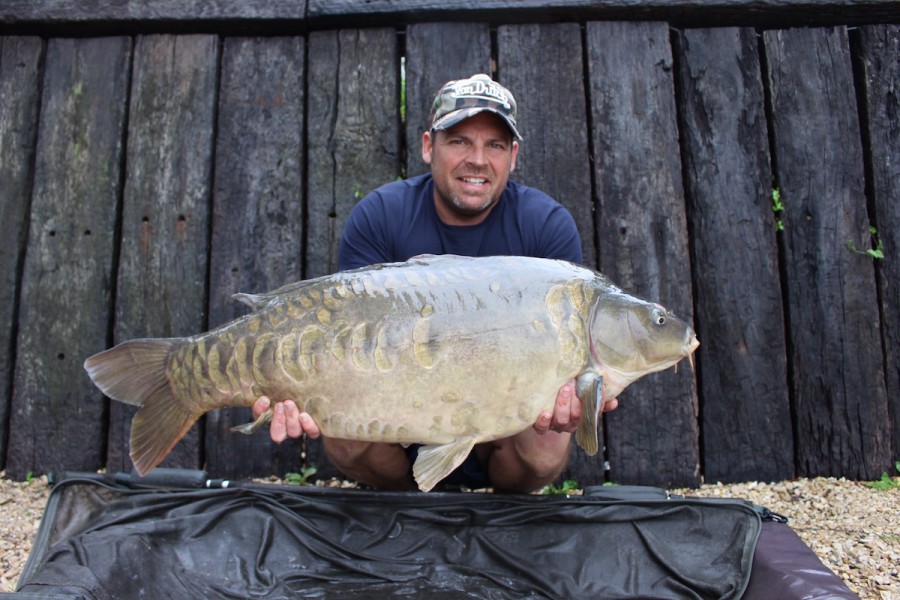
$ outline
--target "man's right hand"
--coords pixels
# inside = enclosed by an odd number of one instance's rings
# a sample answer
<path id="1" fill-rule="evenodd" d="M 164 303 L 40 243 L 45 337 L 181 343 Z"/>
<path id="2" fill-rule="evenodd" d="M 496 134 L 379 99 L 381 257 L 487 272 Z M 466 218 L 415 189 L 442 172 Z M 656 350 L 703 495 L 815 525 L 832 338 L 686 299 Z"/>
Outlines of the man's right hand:
<path id="1" fill-rule="evenodd" d="M 305 433 L 312 439 L 318 438 L 321 433 L 317 425 L 309 414 L 301 411 L 293 400 L 288 399 L 275 404 L 273 415 L 270 425 L 270 437 L 275 443 L 280 443 L 289 438 L 297 438 Z M 252 406 L 253 418 L 257 418 L 271 407 L 271 400 L 265 396 L 260 396 Z"/>

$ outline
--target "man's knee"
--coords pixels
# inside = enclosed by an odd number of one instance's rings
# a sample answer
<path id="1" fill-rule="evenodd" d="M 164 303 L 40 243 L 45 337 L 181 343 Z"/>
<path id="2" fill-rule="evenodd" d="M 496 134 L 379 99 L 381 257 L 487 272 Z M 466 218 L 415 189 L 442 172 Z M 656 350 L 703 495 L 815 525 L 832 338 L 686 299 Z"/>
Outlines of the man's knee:
<path id="1" fill-rule="evenodd" d="M 410 461 L 401 445 L 324 438 L 322 443 L 329 459 L 345 476 L 370 486 L 382 489 L 410 489 L 414 487 L 410 471 Z"/>

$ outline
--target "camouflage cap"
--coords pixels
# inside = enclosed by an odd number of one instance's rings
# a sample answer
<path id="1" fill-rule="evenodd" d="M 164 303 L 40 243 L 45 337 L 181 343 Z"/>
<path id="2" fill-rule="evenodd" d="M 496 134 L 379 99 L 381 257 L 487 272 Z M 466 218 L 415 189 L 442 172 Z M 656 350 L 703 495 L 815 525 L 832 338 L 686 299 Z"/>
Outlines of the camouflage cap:
<path id="1" fill-rule="evenodd" d="M 523 140 L 516 127 L 516 119 L 517 109 L 514 97 L 507 89 L 484 74 L 477 74 L 467 79 L 450 81 L 444 84 L 434 101 L 432 109 L 432 130 L 443 130 L 451 127 L 464 120 L 484 111 L 490 111 L 501 117 L 511 130 L 517 140 Z"/>

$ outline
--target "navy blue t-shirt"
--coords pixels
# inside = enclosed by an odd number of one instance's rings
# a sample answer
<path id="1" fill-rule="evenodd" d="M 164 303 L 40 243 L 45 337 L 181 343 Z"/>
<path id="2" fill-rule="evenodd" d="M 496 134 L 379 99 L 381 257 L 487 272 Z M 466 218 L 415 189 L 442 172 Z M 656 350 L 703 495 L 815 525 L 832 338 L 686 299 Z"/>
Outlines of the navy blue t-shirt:
<path id="1" fill-rule="evenodd" d="M 563 206 L 539 190 L 509 181 L 498 203 L 482 223 L 469 226 L 446 225 L 440 220 L 434 205 L 434 189 L 431 175 L 427 174 L 387 184 L 371 192 L 356 205 L 348 218 L 340 244 L 339 269 L 344 270 L 385 262 L 403 261 L 420 254 L 454 254 L 466 256 L 483 256 L 506 255 L 562 259 L 577 263 L 583 260 L 580 238 L 573 217 Z"/>

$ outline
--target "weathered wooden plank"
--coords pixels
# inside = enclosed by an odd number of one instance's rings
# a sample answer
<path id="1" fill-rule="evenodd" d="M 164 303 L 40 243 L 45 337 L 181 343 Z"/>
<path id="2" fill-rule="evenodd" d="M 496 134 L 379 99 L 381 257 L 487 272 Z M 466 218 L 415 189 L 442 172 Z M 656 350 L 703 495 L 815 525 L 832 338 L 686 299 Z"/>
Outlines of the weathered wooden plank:
<path id="1" fill-rule="evenodd" d="M 59 470 L 94 470 L 103 465 L 105 403 L 83 370 L 83 359 L 107 346 L 113 274 L 114 233 L 119 199 L 131 40 L 121 37 L 87 39 L 52 39 L 47 46 L 28 247 L 23 273 L 13 397 L 8 469 L 11 477 L 21 477 L 30 471 L 38 473 Z"/>
<path id="2" fill-rule="evenodd" d="M 129 33 L 204 33 L 288 35 L 342 27 L 376 27 L 436 21 L 479 21 L 501 23 L 541 23 L 583 20 L 666 20 L 683 27 L 728 26 L 752 26 L 775 27 L 845 24 L 897 23 L 900 11 L 896 2 L 888 0 L 554 0 L 348 0 L 310 0 L 308 11 L 306 0 L 248 0 L 244 2 L 229 0 L 157 0 L 151 3 L 140 0 L 120 0 L 102 3 L 71 0 L 5 0 L 0 6 L 0 23 L 7 33 L 53 35 L 102 35 Z"/>
<path id="3" fill-rule="evenodd" d="M 869 221 L 866 213 L 860 133 L 846 28 L 804 29 L 765 32 L 764 37 L 771 90 L 777 180 L 785 208 L 784 217 L 785 268 L 789 303 L 788 317 L 796 420 L 798 475 L 838 475 L 868 479 L 876 478 L 890 466 L 890 436 L 873 259 L 849 251 L 848 241 L 860 246 L 868 242 Z"/>
<path id="4" fill-rule="evenodd" d="M 11 400 L 19 285 L 24 257 L 33 176 L 38 110 L 40 103 L 40 73 L 43 44 L 38 37 L 0 37 L 0 183 L 0 239 L 5 240 L 0 246 L 0 469 L 5 464 L 8 426 Z"/>
<path id="5" fill-rule="evenodd" d="M 876 262 L 879 284 L 886 371 L 886 388 L 893 433 L 893 457 L 900 457 L 900 260 L 900 160 L 900 70 L 900 24 L 889 26 L 865 27 L 859 30 L 859 46 L 863 71 L 866 103 L 866 137 L 868 144 L 866 151 L 870 157 L 872 203 L 875 211 L 873 224 L 877 227 L 877 237 L 883 245 L 885 260 Z"/>
<path id="6" fill-rule="evenodd" d="M 412 24 L 406 31 L 405 58 L 405 92 L 406 172 L 409 177 L 430 171 L 421 156 L 423 134 L 430 124 L 430 113 L 434 99 L 441 86 L 448 81 L 468 77 L 476 73 L 491 73 L 491 43 L 489 25 L 485 23 L 440 23 Z"/>
<path id="7" fill-rule="evenodd" d="M 347 215 L 362 195 L 400 175 L 399 66 L 399 49 L 395 32 L 390 29 L 325 31 L 311 35 L 309 45 L 309 160 L 308 237 L 305 275 L 309 278 L 334 272 L 338 265 L 338 243 Z"/>
<path id="8" fill-rule="evenodd" d="M 590 164 L 581 26 L 574 23 L 562 24 L 509 25 L 499 27 L 497 37 L 499 78 L 516 96 L 518 104 L 518 124 L 524 140 L 520 145 L 516 168 L 512 176 L 516 180 L 544 191 L 564 205 L 574 217 L 581 235 L 584 265 L 597 267 L 593 201 L 590 177 Z M 601 452 L 591 458 L 574 446 L 569 468 L 563 477 L 577 480 L 582 486 L 603 483 L 605 476 L 605 456 Z"/>
<path id="9" fill-rule="evenodd" d="M 248 0 L 238 3 L 227 0 L 206 0 L 199 2 L 188 0 L 158 0 L 152 7 L 138 0 L 124 0 L 114 4 L 98 3 L 87 5 L 83 2 L 62 0 L 6 0 L 3 14 L 3 22 L 13 22 L 25 19 L 41 19 L 66 21 L 137 20 L 207 20 L 292 18 L 305 13 L 305 0 L 288 0 L 275 3 L 264 0 Z"/>
<path id="10" fill-rule="evenodd" d="M 782 295 L 779 273 L 775 220 L 772 208 L 772 179 L 760 63 L 755 29 L 726 29 L 689 29 L 679 35 L 680 96 L 686 184 L 691 227 L 698 337 L 702 340 L 699 353 L 704 475 L 707 481 L 777 481 L 794 476 L 793 443 L 789 398 Z"/>
<path id="11" fill-rule="evenodd" d="M 205 35 L 183 36 L 141 36 L 136 39 L 128 130 L 127 165 L 121 224 L 120 260 L 118 267 L 114 343 L 141 337 L 178 337 L 202 332 L 206 324 L 206 282 L 212 160 L 212 147 L 218 61 L 218 37 Z M 110 408 L 107 466 L 110 472 L 131 470 L 129 435 L 136 407 L 113 401 Z M 194 427 L 166 459 L 162 465 L 196 468 L 200 463 L 198 428 Z"/>
<path id="12" fill-rule="evenodd" d="M 601 20 L 664 20 L 691 27 L 712 26 L 778 26 L 847 23 L 884 23 L 896 22 L 899 10 L 895 3 L 872 0 L 857 2 L 850 0 L 807 0 L 803 2 L 786 2 L 781 0 L 488 0 L 332 0 L 309 0 L 307 17 L 310 28 L 333 27 L 337 23 L 366 19 L 373 24 L 395 23 L 399 20 L 480 20 L 505 23 L 573 21 L 578 19 Z"/>
<path id="13" fill-rule="evenodd" d="M 686 220 L 681 175 L 669 29 L 664 23 L 640 23 L 592 22 L 587 25 L 587 46 L 596 192 L 597 230 L 600 269 L 629 292 L 660 302 L 689 320 L 692 310 L 691 279 Z M 694 485 L 699 483 L 699 461 L 696 384 L 690 368 L 650 375 L 632 385 L 621 398 L 620 407 L 606 417 L 609 461 L 614 482 L 662 485 Z"/>
<path id="14" fill-rule="evenodd" d="M 541 189 L 563 204 L 575 218 L 582 240 L 584 264 L 594 267 L 596 263 L 587 120 L 581 28 L 577 23 L 501 26 L 498 30 L 498 70 L 501 81 L 509 87 L 518 100 L 518 122 L 524 141 L 521 145 L 513 178 L 525 184 Z"/>
<path id="15" fill-rule="evenodd" d="M 246 307 L 230 297 L 235 293 L 271 290 L 301 278 L 303 219 L 304 65 L 305 39 L 299 36 L 279 38 L 225 38 L 223 53 L 216 154 L 215 197 L 210 264 L 210 326 L 215 327 L 246 313 Z M 217 410 L 207 415 L 205 440 L 208 471 L 218 477 L 235 478 L 298 471 L 301 461 L 299 443 L 291 440 L 277 447 L 265 431 L 249 437 L 229 432 L 231 426 L 247 422 L 252 416 L 249 409 Z"/>
<path id="16" fill-rule="evenodd" d="M 296 33 L 304 28 L 307 0 L 284 0 L 277 2 L 266 0 L 245 0 L 237 3 L 232 0 L 158 0 L 150 4 L 140 0 L 122 0 L 114 2 L 85 2 L 74 0 L 5 0 L 0 10 L 0 25 L 13 31 L 19 30 L 37 32 L 46 35 L 62 35 L 76 33 L 80 35 L 98 35 L 112 33 L 175 33 L 242 32 L 246 35 L 276 28 L 283 31 Z"/>

